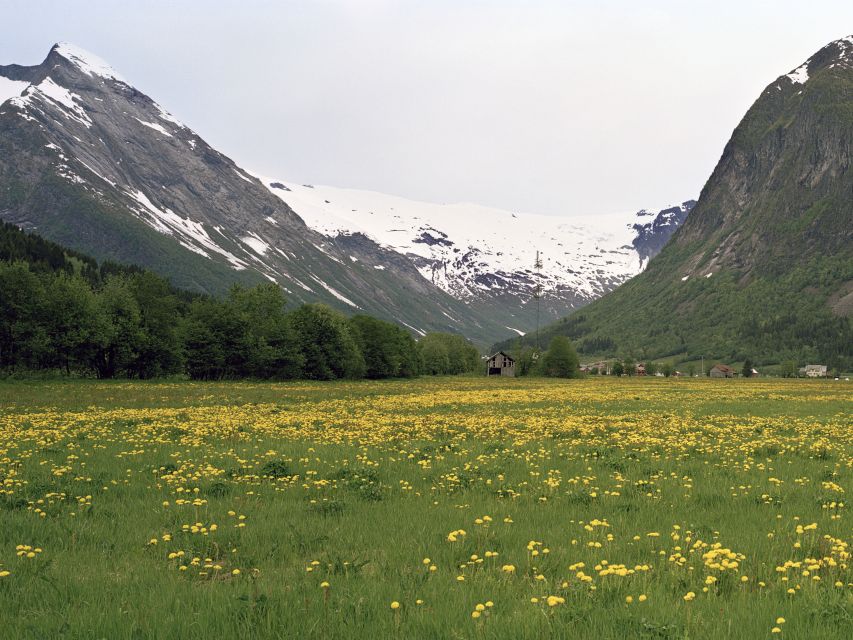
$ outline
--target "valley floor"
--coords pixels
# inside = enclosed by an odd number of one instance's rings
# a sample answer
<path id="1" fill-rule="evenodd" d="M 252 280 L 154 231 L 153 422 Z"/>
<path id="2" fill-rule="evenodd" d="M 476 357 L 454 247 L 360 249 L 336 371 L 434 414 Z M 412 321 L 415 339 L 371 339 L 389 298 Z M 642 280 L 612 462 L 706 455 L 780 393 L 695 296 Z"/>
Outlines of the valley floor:
<path id="1" fill-rule="evenodd" d="M 442 378 L 387 382 L 255 384 L 88 382 L 1 383 L 0 393 L 0 636 L 11 638 L 680 638 L 853 638 L 853 530 L 847 493 L 853 488 L 853 388 L 846 382 L 791 380 L 592 379 L 573 381 Z"/>

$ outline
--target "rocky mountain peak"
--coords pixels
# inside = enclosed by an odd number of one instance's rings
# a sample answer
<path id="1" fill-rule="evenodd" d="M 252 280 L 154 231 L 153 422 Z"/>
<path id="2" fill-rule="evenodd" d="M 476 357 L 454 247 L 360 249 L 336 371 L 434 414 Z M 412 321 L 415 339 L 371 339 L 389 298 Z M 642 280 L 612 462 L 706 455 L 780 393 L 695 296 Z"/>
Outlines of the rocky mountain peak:
<path id="1" fill-rule="evenodd" d="M 75 84 L 87 78 L 94 78 L 124 81 L 122 77 L 105 62 L 95 55 L 68 43 L 57 43 L 50 50 L 47 56 L 41 63 L 34 65 L 22 65 L 16 64 L 0 65 L 0 76 L 10 80 L 27 82 L 38 86 L 46 77 L 62 78 L 68 84 Z"/>
<path id="2" fill-rule="evenodd" d="M 68 42 L 60 42 L 53 46 L 44 64 L 50 62 L 52 58 L 59 58 L 70 63 L 77 70 L 90 77 L 117 81 L 129 84 L 122 76 L 105 61 L 96 55 L 82 48 Z"/>
<path id="3" fill-rule="evenodd" d="M 816 53 L 810 60 L 817 66 L 829 66 L 836 64 L 853 65 L 853 34 L 832 42 Z"/>
<path id="4" fill-rule="evenodd" d="M 784 76 L 794 85 L 806 84 L 815 73 L 822 69 L 839 67 L 846 68 L 853 68 L 853 35 L 830 42 L 799 66 Z"/>

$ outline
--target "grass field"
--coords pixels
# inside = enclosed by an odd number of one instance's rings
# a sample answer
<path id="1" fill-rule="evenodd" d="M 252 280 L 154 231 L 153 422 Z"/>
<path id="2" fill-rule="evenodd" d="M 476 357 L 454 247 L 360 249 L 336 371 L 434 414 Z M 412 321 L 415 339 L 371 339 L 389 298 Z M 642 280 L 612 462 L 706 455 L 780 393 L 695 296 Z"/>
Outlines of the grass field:
<path id="1" fill-rule="evenodd" d="M 568 381 L 447 379 L 395 382 L 248 384 L 46 382 L 0 384 L 0 638 L 53 638 L 839 638 L 853 638 L 853 522 L 845 491 L 853 490 L 853 386 L 834 381 L 619 379 Z"/>

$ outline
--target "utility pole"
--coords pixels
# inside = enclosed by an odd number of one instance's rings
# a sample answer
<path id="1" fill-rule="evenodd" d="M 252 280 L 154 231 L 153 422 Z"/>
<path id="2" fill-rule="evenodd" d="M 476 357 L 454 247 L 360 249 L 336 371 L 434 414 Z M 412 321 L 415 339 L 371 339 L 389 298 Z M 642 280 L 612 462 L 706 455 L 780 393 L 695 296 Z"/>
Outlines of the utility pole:
<path id="1" fill-rule="evenodd" d="M 704 377 L 704 355 L 702 355 L 701 358 L 701 370 L 700 377 Z"/>
<path id="2" fill-rule="evenodd" d="M 539 334 L 540 324 L 540 304 L 542 292 L 541 283 L 541 278 L 540 273 L 543 265 L 540 257 L 540 253 L 537 249 L 536 256 L 534 265 L 536 281 L 534 292 L 534 298 L 536 301 L 536 348 L 537 352 L 540 351 L 540 338 Z"/>

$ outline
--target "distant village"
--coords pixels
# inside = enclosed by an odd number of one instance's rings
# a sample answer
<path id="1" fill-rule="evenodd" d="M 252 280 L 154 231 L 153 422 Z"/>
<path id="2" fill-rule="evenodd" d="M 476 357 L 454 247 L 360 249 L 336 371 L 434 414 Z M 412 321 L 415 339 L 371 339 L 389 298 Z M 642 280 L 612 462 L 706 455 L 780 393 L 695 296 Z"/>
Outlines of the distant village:
<path id="1" fill-rule="evenodd" d="M 658 365 L 654 363 L 637 363 L 632 371 L 623 363 L 617 360 L 603 361 L 580 365 L 581 372 L 590 375 L 624 375 L 668 377 L 701 377 L 705 372 L 684 372 L 675 369 L 668 365 Z M 740 369 L 721 363 L 717 363 L 710 367 L 707 372 L 708 377 L 715 378 L 760 377 L 761 373 L 756 368 Z M 810 364 L 799 368 L 797 377 L 814 378 L 828 377 L 828 365 Z"/>
<path id="2" fill-rule="evenodd" d="M 762 374 L 747 361 L 741 369 L 721 363 L 714 364 L 706 371 L 703 364 L 698 372 L 692 363 L 687 371 L 676 370 L 672 364 L 665 363 L 622 361 L 614 359 L 595 362 L 579 365 L 580 373 L 587 375 L 632 376 L 679 377 L 700 377 L 706 375 L 712 378 L 760 377 Z M 503 350 L 483 358 L 486 362 L 486 376 L 496 376 L 515 377 L 517 373 L 517 360 Z M 814 378 L 826 378 L 829 374 L 827 365 L 817 364 L 808 364 L 794 371 L 787 377 Z"/>

